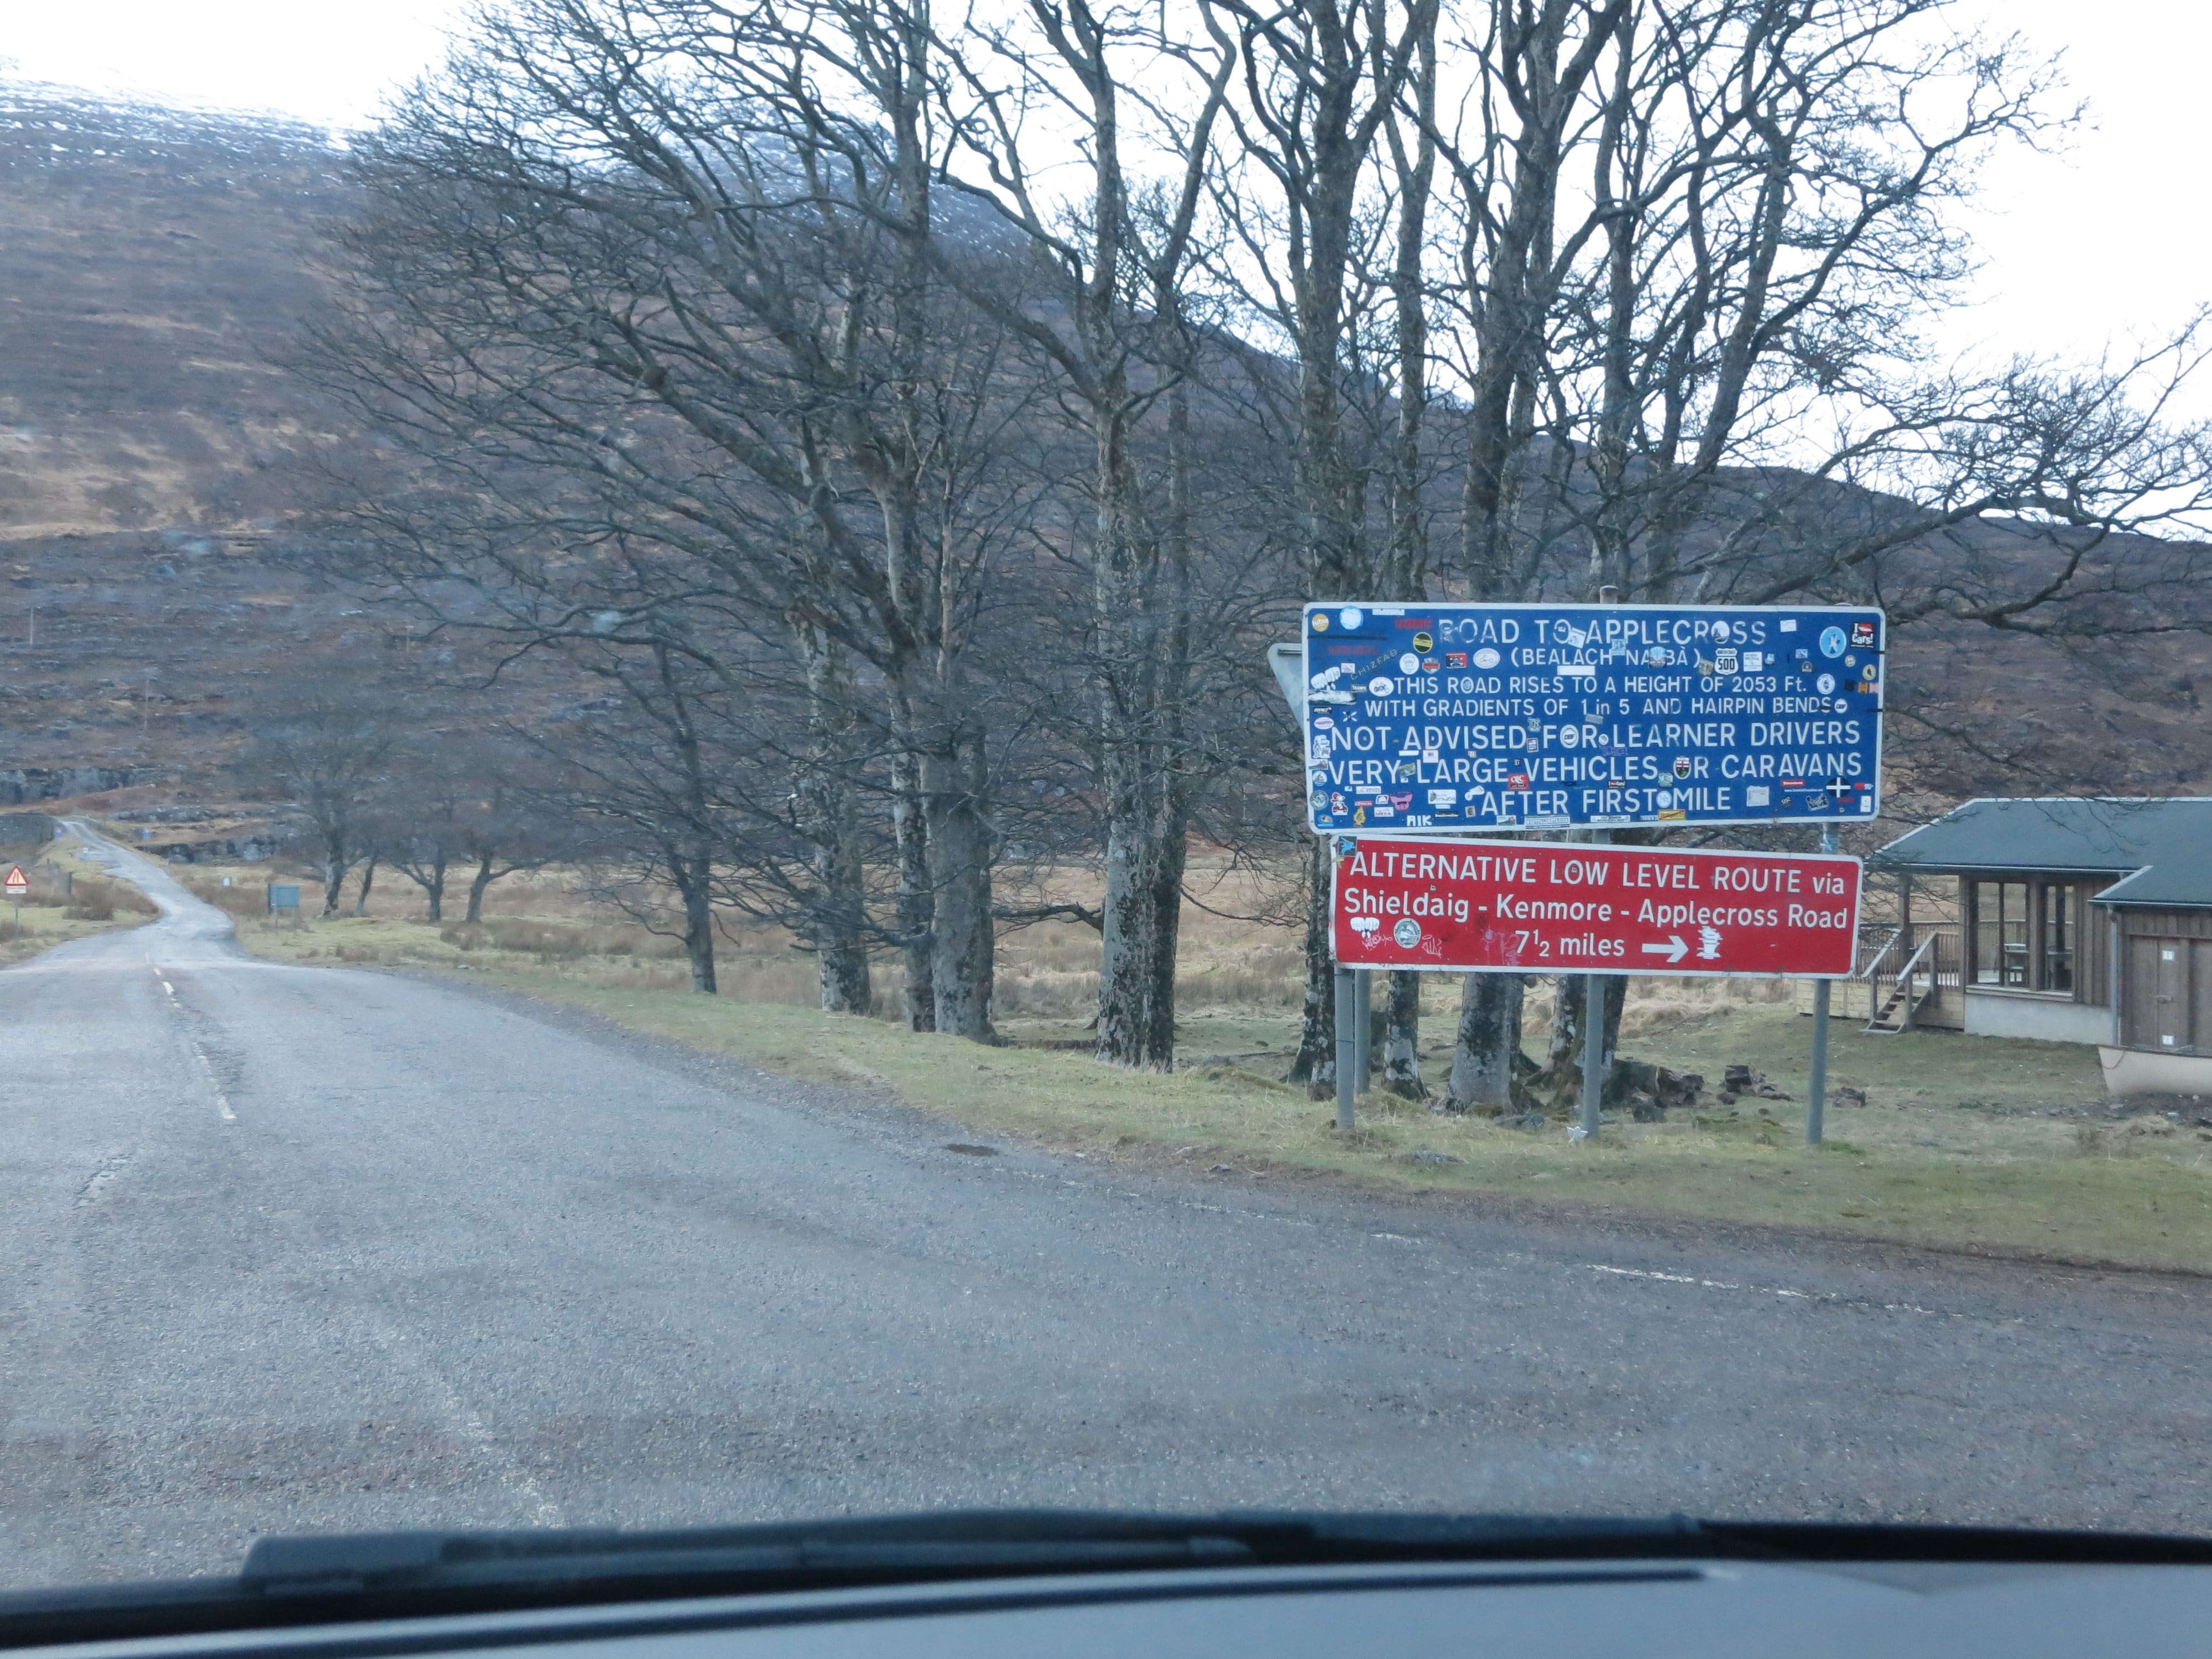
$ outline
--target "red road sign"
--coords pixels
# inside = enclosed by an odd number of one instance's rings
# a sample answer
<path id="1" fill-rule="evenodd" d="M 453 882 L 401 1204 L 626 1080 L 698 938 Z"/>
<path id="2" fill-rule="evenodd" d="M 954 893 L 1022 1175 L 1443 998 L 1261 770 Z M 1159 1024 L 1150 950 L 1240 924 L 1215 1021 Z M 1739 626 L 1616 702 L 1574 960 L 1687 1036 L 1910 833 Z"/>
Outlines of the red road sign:
<path id="1" fill-rule="evenodd" d="M 19 897 L 27 893 L 30 884 L 27 875 L 20 866 L 11 866 L 0 887 L 9 897 Z"/>
<path id="2" fill-rule="evenodd" d="M 1336 959 L 1345 966 L 1415 969 L 1811 977 L 1845 977 L 1854 970 L 1861 862 L 1841 855 L 1695 851 L 1625 846 L 1358 838 L 1340 840 L 1334 870 L 1334 927 Z"/>

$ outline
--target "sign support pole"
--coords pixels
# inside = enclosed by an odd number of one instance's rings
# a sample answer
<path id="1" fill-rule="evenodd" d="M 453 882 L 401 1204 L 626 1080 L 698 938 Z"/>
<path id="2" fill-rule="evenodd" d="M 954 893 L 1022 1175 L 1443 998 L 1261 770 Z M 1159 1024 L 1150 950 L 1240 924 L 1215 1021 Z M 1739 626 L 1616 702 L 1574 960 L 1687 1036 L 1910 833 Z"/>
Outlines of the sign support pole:
<path id="1" fill-rule="evenodd" d="M 1370 1077 L 1372 1020 L 1372 970 L 1354 969 L 1353 1091 L 1355 1095 L 1365 1091 Z"/>
<path id="2" fill-rule="evenodd" d="M 1814 1030 L 1807 1131 L 1808 1145 L 1817 1146 L 1823 1142 L 1830 1033 L 1832 981 L 1823 978 L 1816 981 L 1814 995 Z M 1823 824 L 1822 851 L 1832 854 L 1838 849 L 1838 833 L 1833 823 Z"/>
<path id="3" fill-rule="evenodd" d="M 1605 976 L 1590 975 L 1583 976 L 1583 1036 L 1582 1050 L 1583 1081 L 1580 1128 L 1584 1138 L 1596 1137 L 1601 1124 L 1601 1105 L 1607 1065 L 1604 1047 L 1606 992 Z M 1607 844 L 1611 838 L 1607 831 L 1601 830 L 1590 831 L 1588 838 L 1592 844 Z"/>
<path id="4" fill-rule="evenodd" d="M 1356 1013 L 1353 988 L 1355 970 L 1339 963 L 1334 972 L 1337 1109 L 1336 1127 L 1340 1132 L 1349 1132 L 1354 1127 L 1355 1099 L 1353 1030 Z"/>
<path id="5" fill-rule="evenodd" d="M 1605 976 L 1592 975 L 1583 976 L 1584 1035 L 1582 1055 L 1583 1084 L 1581 1105 L 1581 1129 L 1585 1137 L 1595 1137 L 1601 1126 L 1602 1097 L 1606 1064 L 1603 1047 L 1606 994 Z"/>

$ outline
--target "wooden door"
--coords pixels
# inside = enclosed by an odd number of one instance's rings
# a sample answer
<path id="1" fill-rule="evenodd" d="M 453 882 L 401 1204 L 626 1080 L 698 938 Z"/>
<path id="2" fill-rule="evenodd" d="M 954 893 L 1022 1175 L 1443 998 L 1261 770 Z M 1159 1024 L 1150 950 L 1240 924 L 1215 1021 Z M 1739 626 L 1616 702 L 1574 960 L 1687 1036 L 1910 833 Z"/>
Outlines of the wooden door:
<path id="1" fill-rule="evenodd" d="M 2198 939 L 2191 941 L 2190 991 L 2191 1015 L 2187 1040 L 2189 1046 L 2200 1052 L 2212 1050 L 2212 940 Z"/>
<path id="2" fill-rule="evenodd" d="M 2177 939 L 2161 939 L 2152 941 L 2155 950 L 2154 1024 L 2151 1046 L 2162 1049 L 2185 1048 L 2190 1046 L 2190 942 Z"/>
<path id="3" fill-rule="evenodd" d="M 2187 999 L 2188 941 L 2176 939 L 2135 936 L 2127 939 L 2127 968 L 2123 1042 L 2130 1047 L 2155 1050 L 2173 1050 L 2186 1045 L 2189 1008 Z"/>

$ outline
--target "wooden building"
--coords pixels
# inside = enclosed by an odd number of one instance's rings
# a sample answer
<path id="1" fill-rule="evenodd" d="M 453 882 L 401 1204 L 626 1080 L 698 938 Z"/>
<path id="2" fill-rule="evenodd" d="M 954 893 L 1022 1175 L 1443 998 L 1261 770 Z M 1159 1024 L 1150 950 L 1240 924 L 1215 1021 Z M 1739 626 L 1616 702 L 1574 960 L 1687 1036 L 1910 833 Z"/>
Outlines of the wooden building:
<path id="1" fill-rule="evenodd" d="M 2178 1084 L 2136 1085 L 2136 1073 L 2174 1071 L 2129 1060 L 2130 1054 L 2203 1060 L 2212 1091 L 2212 799 L 2050 798 L 1973 800 L 1886 848 L 1869 862 L 1871 879 L 1887 872 L 1957 882 L 1956 920 L 1918 921 L 1907 909 L 1895 934 L 1862 971 L 1873 982 L 1877 1024 L 1944 1027 L 1972 1034 L 2094 1043 L 2108 1051 L 2107 1079 L 2118 1092 Z M 2163 998 L 2184 995 L 2191 1018 L 2181 1024 Z"/>
<path id="2" fill-rule="evenodd" d="M 2194 858 L 2154 864 L 2101 892 L 2094 902 L 2111 916 L 2118 966 L 2118 1028 L 2114 1040 L 2100 1049 L 2108 1089 L 2114 1094 L 2175 1093 L 2212 1095 L 2212 838 L 2197 843 Z"/>

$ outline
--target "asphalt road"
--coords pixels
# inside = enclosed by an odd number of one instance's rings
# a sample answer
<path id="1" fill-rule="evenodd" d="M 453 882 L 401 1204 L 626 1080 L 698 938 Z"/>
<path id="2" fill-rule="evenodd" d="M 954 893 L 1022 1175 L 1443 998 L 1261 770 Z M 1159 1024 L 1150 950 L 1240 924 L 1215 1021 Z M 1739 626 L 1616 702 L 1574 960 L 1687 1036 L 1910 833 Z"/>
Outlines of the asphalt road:
<path id="1" fill-rule="evenodd" d="M 951 1505 L 1309 1506 L 1912 1518 L 2212 1531 L 2212 1282 L 2001 1263 L 1765 1234 L 1129 1172 L 1012 1146 L 990 1159 L 945 1151 L 958 1133 L 915 1115 L 803 1090 L 580 1019 L 395 975 L 263 964 L 237 953 L 224 919 L 133 854 L 112 854 L 166 908 L 159 924 L 67 945 L 0 978 L 0 1585 L 228 1570 L 255 1534 L 325 1528 L 717 1522 Z"/>

